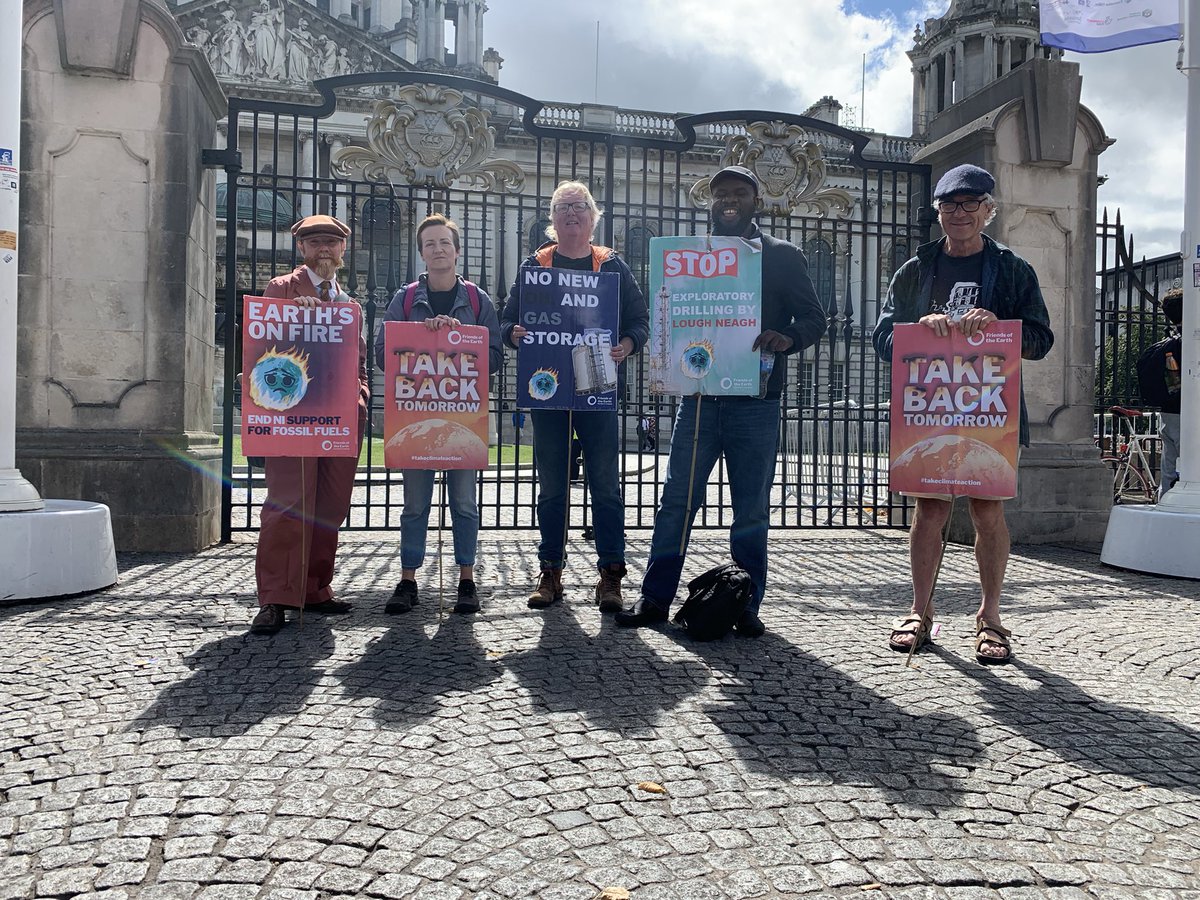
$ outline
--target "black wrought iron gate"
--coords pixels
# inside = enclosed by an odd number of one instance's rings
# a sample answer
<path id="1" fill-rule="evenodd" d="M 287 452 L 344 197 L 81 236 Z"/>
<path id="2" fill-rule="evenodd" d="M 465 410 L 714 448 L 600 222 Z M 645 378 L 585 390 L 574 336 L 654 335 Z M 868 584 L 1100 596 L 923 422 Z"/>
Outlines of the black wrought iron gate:
<path id="1" fill-rule="evenodd" d="M 303 214 L 335 214 L 353 228 L 342 279 L 348 292 L 363 303 L 369 341 L 393 293 L 421 272 L 414 227 L 431 211 L 446 212 L 463 228 L 462 271 L 502 305 L 520 262 L 544 239 L 549 197 L 558 181 L 578 178 L 589 185 L 605 213 L 595 239 L 620 251 L 646 291 L 650 237 L 707 232 L 707 179 L 722 165 L 733 161 L 754 168 L 763 185 L 763 229 L 802 246 L 829 320 L 821 343 L 789 359 L 772 525 L 866 527 L 905 523 L 908 509 L 886 491 L 888 371 L 871 350 L 870 333 L 892 272 L 929 234 L 929 166 L 908 162 L 916 143 L 852 131 L 820 120 L 778 112 L 740 110 L 679 117 L 584 106 L 548 105 L 487 83 L 450 76 L 401 72 L 348 75 L 315 82 L 322 101 L 312 106 L 240 97 L 230 98 L 226 148 L 206 154 L 226 172 L 217 197 L 218 221 L 225 229 L 217 282 L 225 347 L 223 536 L 257 527 L 256 510 L 265 495 L 259 471 L 245 465 L 238 449 L 235 388 L 240 356 L 237 321 L 242 296 L 260 294 L 270 278 L 297 265 L 288 227 Z M 478 481 L 482 528 L 534 527 L 535 487 L 529 430 L 519 427 L 511 356 L 494 384 L 490 405 L 496 460 Z M 622 476 L 629 529 L 650 528 L 663 476 L 675 401 L 648 394 L 645 358 L 638 358 L 621 402 Z M 401 508 L 401 476 L 384 469 L 380 437 L 382 391 L 372 399 L 372 423 L 347 528 L 395 529 Z M 717 471 L 698 526 L 727 526 L 731 516 L 724 470 Z M 644 414 L 657 420 L 658 449 L 640 448 L 635 425 Z M 586 485 L 572 492 L 571 522 L 587 527 Z"/>

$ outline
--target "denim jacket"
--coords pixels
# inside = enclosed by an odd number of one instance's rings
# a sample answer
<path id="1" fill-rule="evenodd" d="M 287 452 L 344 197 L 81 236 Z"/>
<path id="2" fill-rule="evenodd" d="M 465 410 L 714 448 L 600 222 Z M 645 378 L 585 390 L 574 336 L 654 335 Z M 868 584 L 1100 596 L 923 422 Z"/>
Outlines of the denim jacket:
<path id="1" fill-rule="evenodd" d="M 1053 346 L 1054 338 L 1044 300 L 1033 268 L 1009 248 L 982 233 L 984 245 L 981 293 L 978 306 L 994 313 L 1000 319 L 1022 321 L 1022 359 L 1033 360 L 1043 359 Z M 877 353 L 884 360 L 891 361 L 893 328 L 895 323 L 915 323 L 929 312 L 934 279 L 934 265 L 943 245 L 940 239 L 918 247 L 916 256 L 904 263 L 893 277 L 873 335 L 873 343 Z M 1020 444 L 1029 446 L 1028 418 L 1022 386 L 1020 414 Z"/>

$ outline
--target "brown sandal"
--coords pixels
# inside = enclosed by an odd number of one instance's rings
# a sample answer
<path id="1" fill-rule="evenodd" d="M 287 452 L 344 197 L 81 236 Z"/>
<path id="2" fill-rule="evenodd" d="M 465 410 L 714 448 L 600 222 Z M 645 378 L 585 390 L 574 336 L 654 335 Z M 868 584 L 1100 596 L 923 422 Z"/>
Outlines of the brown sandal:
<path id="1" fill-rule="evenodd" d="M 904 653 L 915 652 L 931 640 L 933 625 L 933 619 L 932 614 L 923 615 L 915 613 L 910 613 L 905 617 L 894 620 L 891 634 L 888 641 L 888 645 L 891 650 Z M 897 637 L 913 635 L 913 643 L 902 643 L 897 641 Z"/>
<path id="2" fill-rule="evenodd" d="M 979 617 L 976 621 L 976 633 L 975 652 L 976 660 L 980 663 L 985 665 L 1008 664 L 1012 658 L 1012 651 L 1010 642 L 1011 632 L 996 622 L 991 622 Z M 1004 655 L 1000 656 L 989 655 L 982 652 L 984 644 L 992 644 L 1005 650 Z"/>

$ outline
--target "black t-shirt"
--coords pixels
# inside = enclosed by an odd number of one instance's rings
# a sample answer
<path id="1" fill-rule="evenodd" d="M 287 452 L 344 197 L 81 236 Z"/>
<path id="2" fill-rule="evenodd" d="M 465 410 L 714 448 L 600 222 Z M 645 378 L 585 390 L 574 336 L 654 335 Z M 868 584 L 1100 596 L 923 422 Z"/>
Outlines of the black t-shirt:
<path id="1" fill-rule="evenodd" d="M 434 316 L 443 315 L 450 315 L 454 305 L 459 285 L 455 284 L 452 288 L 446 291 L 434 291 L 427 288 L 427 294 L 428 300 L 433 312 Z"/>
<path id="2" fill-rule="evenodd" d="M 589 271 L 593 271 L 593 258 L 591 254 L 584 257 L 575 259 L 563 256 L 556 250 L 553 254 L 553 267 L 565 269 Z"/>
<path id="3" fill-rule="evenodd" d="M 981 293 L 983 251 L 964 257 L 949 256 L 944 251 L 938 254 L 935 264 L 934 280 L 930 302 L 930 313 L 944 313 L 956 322 L 969 310 L 978 306 Z"/>

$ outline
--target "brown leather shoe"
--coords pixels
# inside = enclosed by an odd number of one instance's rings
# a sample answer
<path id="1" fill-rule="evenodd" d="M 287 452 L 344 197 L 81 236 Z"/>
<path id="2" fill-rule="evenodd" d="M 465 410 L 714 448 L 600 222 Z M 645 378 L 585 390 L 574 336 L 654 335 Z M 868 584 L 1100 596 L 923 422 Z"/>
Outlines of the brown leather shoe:
<path id="1" fill-rule="evenodd" d="M 601 568 L 599 580 L 595 588 L 595 598 L 602 613 L 622 611 L 623 606 L 623 598 L 621 592 L 621 581 L 626 573 L 626 566 L 622 563 L 615 563 Z"/>
<path id="2" fill-rule="evenodd" d="M 563 600 L 562 579 L 562 568 L 542 568 L 537 587 L 528 597 L 527 604 L 530 608 L 537 609 L 546 608 Z"/>
<path id="3" fill-rule="evenodd" d="M 284 625 L 286 620 L 285 609 L 282 605 L 270 604 L 263 606 L 253 620 L 250 629 L 250 633 L 266 635 L 277 633 Z"/>

